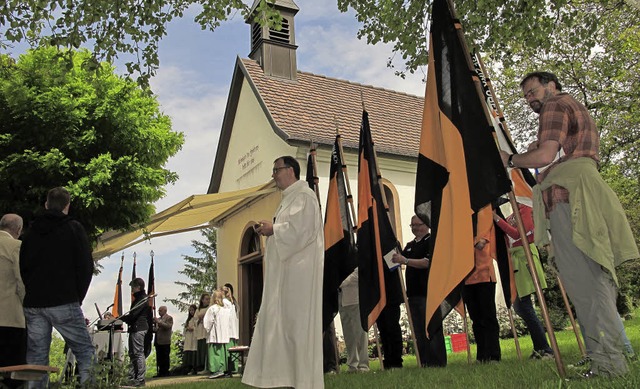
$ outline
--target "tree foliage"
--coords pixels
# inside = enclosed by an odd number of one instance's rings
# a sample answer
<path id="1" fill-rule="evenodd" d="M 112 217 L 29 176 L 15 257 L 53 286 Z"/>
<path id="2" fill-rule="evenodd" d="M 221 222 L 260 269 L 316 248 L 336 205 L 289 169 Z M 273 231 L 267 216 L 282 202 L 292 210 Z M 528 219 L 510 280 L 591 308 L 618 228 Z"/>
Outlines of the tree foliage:
<path id="1" fill-rule="evenodd" d="M 7 55 L 0 56 L 0 183 L 0 212 L 17 212 L 29 219 L 31 214 L 41 209 L 49 189 L 56 186 L 67 186 L 72 196 L 71 211 L 84 225 L 90 235 L 94 237 L 103 230 L 128 228 L 132 225 L 143 222 L 155 211 L 151 204 L 165 195 L 164 185 L 176 181 L 177 175 L 163 167 L 167 160 L 179 150 L 183 142 L 183 135 L 172 131 L 170 118 L 162 113 L 155 96 L 142 89 L 135 82 L 113 74 L 113 66 L 103 63 L 94 70 L 86 70 L 81 64 L 92 59 L 88 50 L 59 52 L 54 48 L 43 48 L 27 52 L 16 61 Z"/>
<path id="2" fill-rule="evenodd" d="M 220 24 L 238 11 L 245 17 L 251 9 L 241 0 L 211 0 L 207 1 L 187 0 L 163 0 L 151 1 L 125 0 L 115 1 L 111 0 L 73 1 L 47 0 L 7 0 L 0 8 L 0 48 L 6 49 L 16 42 L 28 42 L 32 47 L 47 46 L 76 49 L 89 46 L 93 46 L 93 56 L 84 64 L 89 68 L 96 68 L 101 60 L 105 60 L 111 62 L 123 54 L 132 59 L 125 63 L 130 74 L 139 74 L 141 83 L 146 84 L 159 65 L 158 44 L 166 34 L 168 23 L 177 18 L 181 18 L 190 7 L 197 8 L 197 13 L 193 20 L 204 29 L 214 31 Z M 257 0 L 255 6 L 258 11 L 255 15 L 262 18 L 262 22 L 278 26 L 280 21 L 279 17 L 268 4 L 267 0 Z"/>
<path id="3" fill-rule="evenodd" d="M 192 246 L 200 257 L 194 257 L 186 255 L 182 256 L 185 262 L 184 269 L 177 272 L 188 277 L 191 282 L 175 281 L 175 284 L 187 289 L 179 293 L 176 299 L 164 299 L 178 308 L 181 312 L 186 312 L 190 304 L 197 304 L 199 298 L 202 293 L 209 293 L 217 287 L 217 230 L 214 228 L 206 228 L 201 231 L 204 241 L 191 240 Z"/>

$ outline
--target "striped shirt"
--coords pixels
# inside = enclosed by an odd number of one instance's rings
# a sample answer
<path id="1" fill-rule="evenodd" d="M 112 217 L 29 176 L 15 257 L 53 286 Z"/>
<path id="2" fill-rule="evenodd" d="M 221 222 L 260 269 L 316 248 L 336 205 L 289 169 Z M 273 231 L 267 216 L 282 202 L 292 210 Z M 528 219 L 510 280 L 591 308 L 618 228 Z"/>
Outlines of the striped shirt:
<path id="1" fill-rule="evenodd" d="M 567 160 L 582 157 L 592 158 L 598 163 L 599 137 L 595 122 L 584 105 L 579 102 L 567 93 L 560 93 L 550 98 L 544 103 L 540 112 L 538 138 L 539 143 L 550 140 L 558 142 L 564 154 L 554 162 L 538 176 L 538 182 L 542 182 L 549 172 L 557 165 Z M 562 187 L 555 185 L 543 192 L 543 198 L 547 213 L 552 211 L 556 203 L 569 203 L 569 192 Z"/>

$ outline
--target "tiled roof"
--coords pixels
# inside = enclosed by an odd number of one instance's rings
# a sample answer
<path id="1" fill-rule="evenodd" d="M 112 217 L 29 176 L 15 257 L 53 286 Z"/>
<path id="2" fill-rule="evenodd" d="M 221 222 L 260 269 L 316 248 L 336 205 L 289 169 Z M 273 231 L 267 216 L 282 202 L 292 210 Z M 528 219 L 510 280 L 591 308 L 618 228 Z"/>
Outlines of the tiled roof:
<path id="1" fill-rule="evenodd" d="M 421 97 L 299 71 L 297 75 L 297 82 L 266 76 L 257 62 L 250 59 L 241 60 L 277 126 L 289 136 L 289 140 L 312 141 L 318 144 L 333 145 L 337 126 L 342 137 L 344 147 L 357 149 L 362 115 L 363 101 L 369 116 L 372 136 L 377 152 L 414 157 L 418 155 L 424 99 Z"/>

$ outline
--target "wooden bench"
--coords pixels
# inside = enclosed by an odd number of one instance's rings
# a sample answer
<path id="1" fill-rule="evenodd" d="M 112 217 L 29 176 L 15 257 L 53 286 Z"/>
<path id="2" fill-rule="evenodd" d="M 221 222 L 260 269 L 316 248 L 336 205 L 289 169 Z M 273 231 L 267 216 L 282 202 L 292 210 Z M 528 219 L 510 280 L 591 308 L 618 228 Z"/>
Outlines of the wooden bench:
<path id="1" fill-rule="evenodd" d="M 249 350 L 249 346 L 235 346 L 231 347 L 227 350 L 229 353 L 229 363 L 237 363 L 236 372 L 242 375 L 244 368 L 246 355 L 247 355 Z"/>
<path id="2" fill-rule="evenodd" d="M 14 380 L 31 381 L 36 381 L 42 379 L 43 376 L 50 373 L 58 373 L 59 369 L 57 367 L 23 364 L 25 365 L 19 365 L 0 367 L 0 375 L 4 378 L 9 378 Z"/>

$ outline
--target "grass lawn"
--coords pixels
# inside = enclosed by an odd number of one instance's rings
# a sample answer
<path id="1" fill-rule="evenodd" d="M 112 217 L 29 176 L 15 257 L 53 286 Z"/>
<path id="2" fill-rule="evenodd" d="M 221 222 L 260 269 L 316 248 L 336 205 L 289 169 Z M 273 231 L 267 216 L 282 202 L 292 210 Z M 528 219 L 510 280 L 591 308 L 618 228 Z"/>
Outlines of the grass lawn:
<path id="1" fill-rule="evenodd" d="M 630 362 L 630 373 L 625 377 L 613 379 L 603 378 L 581 379 L 566 366 L 581 359 L 573 331 L 567 330 L 556 333 L 558 343 L 567 374 L 568 379 L 561 379 L 558 374 L 555 360 L 528 360 L 532 347 L 529 336 L 520 339 L 523 361 L 518 360 L 513 339 L 501 340 L 502 361 L 498 363 L 482 364 L 468 364 L 466 352 L 450 354 L 447 368 L 417 368 L 414 355 L 404 357 L 404 368 L 380 372 L 378 360 L 371 360 L 372 370 L 368 373 L 325 375 L 325 388 L 350 389 L 364 388 L 368 389 L 383 388 L 605 388 L 640 388 L 640 361 Z M 163 385 L 159 382 L 148 381 L 148 386 L 183 389 L 194 388 L 249 388 L 240 382 L 240 378 L 227 378 L 212 380 L 201 380 L 194 382 Z M 634 318 L 625 322 L 626 331 L 636 351 L 640 351 L 640 310 L 636 310 Z M 475 361 L 475 344 L 470 348 Z"/>

